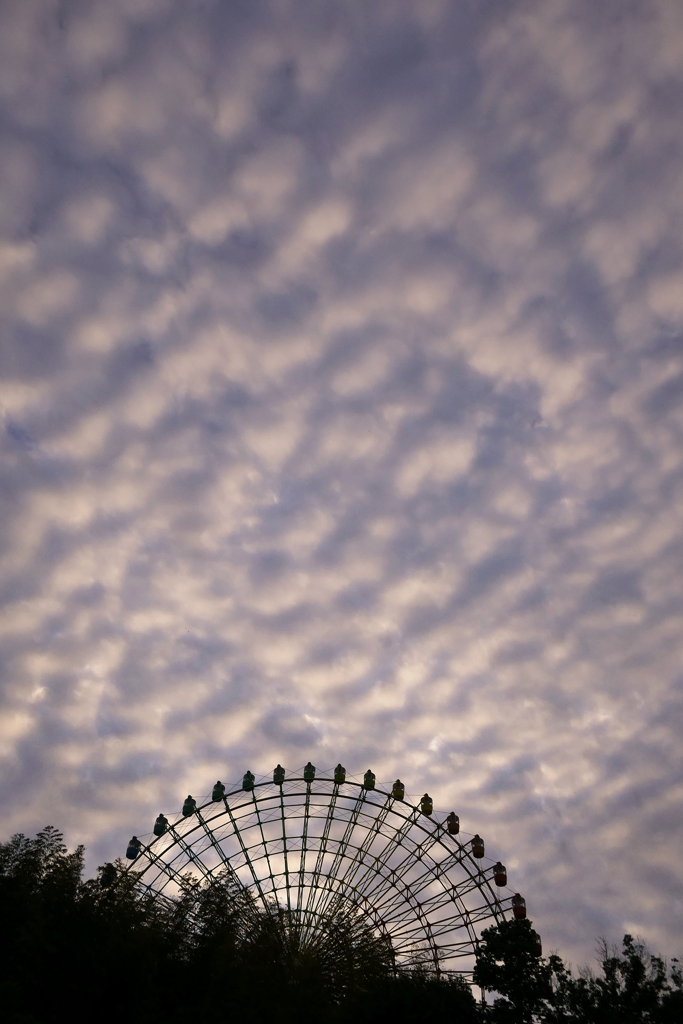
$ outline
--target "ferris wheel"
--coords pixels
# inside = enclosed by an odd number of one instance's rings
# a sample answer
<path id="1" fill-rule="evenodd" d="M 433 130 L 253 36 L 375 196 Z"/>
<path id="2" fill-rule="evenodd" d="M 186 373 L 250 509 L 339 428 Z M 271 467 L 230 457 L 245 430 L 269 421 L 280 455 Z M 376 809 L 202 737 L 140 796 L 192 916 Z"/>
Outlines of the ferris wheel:
<path id="1" fill-rule="evenodd" d="M 381 787 L 370 770 L 361 777 L 349 777 L 340 763 L 333 771 L 318 773 L 310 761 L 301 771 L 289 776 L 279 764 L 271 776 L 257 778 L 248 770 L 240 784 L 230 789 L 217 781 L 211 794 L 199 801 L 188 795 L 181 812 L 169 818 L 160 813 L 150 834 L 132 838 L 128 846 L 129 870 L 136 871 L 148 893 L 163 899 L 178 894 L 189 873 L 198 883 L 220 876 L 249 891 L 267 914 L 278 908 L 296 922 L 302 937 L 311 936 L 340 909 L 350 907 L 361 913 L 374 931 L 390 940 L 397 967 L 408 969 L 419 965 L 435 973 L 470 975 L 481 930 L 510 916 L 526 917 L 525 899 L 508 889 L 505 865 L 487 858 L 482 837 L 461 832 L 457 814 L 435 815 L 431 799 L 426 792 L 416 806 L 406 799 L 403 782 Z"/>

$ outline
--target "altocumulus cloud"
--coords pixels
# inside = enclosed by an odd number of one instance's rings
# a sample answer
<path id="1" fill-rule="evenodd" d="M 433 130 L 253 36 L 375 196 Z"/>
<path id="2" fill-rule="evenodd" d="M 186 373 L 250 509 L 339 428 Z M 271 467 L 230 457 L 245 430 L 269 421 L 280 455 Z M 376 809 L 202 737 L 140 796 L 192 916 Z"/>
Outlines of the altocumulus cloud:
<path id="1" fill-rule="evenodd" d="M 675 952 L 682 902 L 681 848 L 683 328 L 681 141 L 683 9 L 672 2 L 350 2 L 173 0 L 5 0 L 0 17 L 2 123 L 0 412 L 2 416 L 1 564 L 3 836 L 54 822 L 90 848 L 93 865 L 119 853 L 128 834 L 215 781 L 307 761 L 404 778 L 413 796 L 428 789 L 443 812 L 454 808 L 506 864 L 548 946 L 585 962 L 597 935 L 636 931 L 664 951 Z"/>

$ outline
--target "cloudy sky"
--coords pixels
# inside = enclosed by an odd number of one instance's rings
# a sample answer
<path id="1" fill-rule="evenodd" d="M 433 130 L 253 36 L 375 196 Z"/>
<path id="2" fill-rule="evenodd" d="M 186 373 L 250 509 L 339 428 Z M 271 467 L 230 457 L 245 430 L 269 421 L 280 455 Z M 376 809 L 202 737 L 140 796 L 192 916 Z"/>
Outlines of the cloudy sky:
<path id="1" fill-rule="evenodd" d="M 0 290 L 0 521 L 2 838 L 52 822 L 89 847 L 90 867 L 121 853 L 128 836 L 215 782 L 312 762 L 404 781 L 409 795 L 431 792 L 437 813 L 454 810 L 505 864 L 548 948 L 580 963 L 592 959 L 596 936 L 636 932 L 665 954 L 680 948 L 683 757 L 683 202 L 680 115 L 683 104 L 683 7 L 671 0 L 48 0 L 4 0 L 0 9 Z"/>

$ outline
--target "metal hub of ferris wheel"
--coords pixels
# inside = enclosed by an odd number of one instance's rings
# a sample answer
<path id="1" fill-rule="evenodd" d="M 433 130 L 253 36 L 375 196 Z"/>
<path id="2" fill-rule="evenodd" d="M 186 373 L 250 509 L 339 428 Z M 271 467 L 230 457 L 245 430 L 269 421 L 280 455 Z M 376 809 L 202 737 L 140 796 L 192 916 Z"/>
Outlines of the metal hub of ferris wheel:
<path id="1" fill-rule="evenodd" d="M 419 965 L 437 973 L 470 975 L 481 930 L 508 917 L 526 917 L 525 899 L 507 889 L 506 867 L 487 858 L 482 837 L 461 832 L 457 814 L 437 815 L 427 793 L 416 806 L 406 800 L 403 783 L 381 787 L 370 770 L 361 778 L 348 778 L 342 766 L 320 775 L 310 763 L 298 773 L 288 776 L 279 764 L 272 776 L 258 779 L 248 771 L 239 785 L 230 790 L 218 781 L 204 802 L 188 797 L 174 821 L 161 813 L 148 837 L 132 837 L 126 853 L 147 891 L 162 898 L 175 895 L 189 872 L 199 884 L 219 875 L 250 891 L 266 912 L 286 911 L 304 937 L 311 936 L 342 907 L 356 908 L 376 932 L 390 939 L 397 967 L 408 968 Z"/>

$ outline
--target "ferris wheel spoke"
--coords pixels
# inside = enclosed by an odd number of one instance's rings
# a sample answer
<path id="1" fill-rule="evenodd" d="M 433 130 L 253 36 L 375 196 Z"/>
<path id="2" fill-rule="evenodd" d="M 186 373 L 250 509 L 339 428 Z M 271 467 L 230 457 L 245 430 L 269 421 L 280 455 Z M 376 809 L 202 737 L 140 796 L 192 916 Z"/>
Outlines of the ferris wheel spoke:
<path id="1" fill-rule="evenodd" d="M 330 831 L 334 817 L 334 813 L 339 792 L 339 784 L 335 782 L 333 788 L 332 794 L 329 801 L 323 831 L 319 843 L 319 847 L 315 865 L 309 885 L 302 923 L 305 932 L 310 921 L 314 901 L 317 893 L 318 885 L 327 848 Z"/>
<path id="2" fill-rule="evenodd" d="M 198 809 L 196 814 L 211 844 L 216 851 L 225 868 L 227 871 L 232 882 L 236 884 L 241 889 L 245 888 L 243 884 L 236 873 L 234 868 L 219 842 L 216 839 L 213 832 L 209 827 L 207 822 Z"/>
<path id="3" fill-rule="evenodd" d="M 441 957 L 440 949 L 435 940 L 428 920 L 419 920 L 408 925 L 401 932 L 404 943 L 410 946 L 417 943 L 426 945 L 429 950 L 429 955 L 434 963 L 434 967 L 438 970 Z"/>
<path id="4" fill-rule="evenodd" d="M 383 875 L 382 868 L 386 868 L 386 857 L 384 858 L 374 858 L 371 863 L 367 858 L 365 862 L 366 873 L 355 887 L 355 891 L 365 894 L 369 887 L 368 879 L 374 882 L 375 886 L 373 890 L 373 904 L 381 910 L 386 910 L 395 903 L 396 893 L 400 891 L 396 884 L 398 880 L 396 872 L 389 872 Z M 347 870 L 344 875 L 344 887 L 348 887 L 352 880 L 351 873 Z M 359 850 L 356 849 L 353 859 L 357 857 Z M 406 850 L 409 858 L 411 850 Z M 345 853 L 348 851 L 339 851 Z"/>
<path id="5" fill-rule="evenodd" d="M 319 909 L 327 896 L 331 894 L 338 877 L 338 874 L 344 859 L 344 853 L 348 846 L 351 837 L 367 799 L 368 791 L 361 785 L 358 795 L 350 813 L 342 838 L 338 842 L 337 848 L 331 865 L 317 899 L 312 909 L 312 913 L 319 913 Z"/>
<path id="6" fill-rule="evenodd" d="M 358 909 L 368 918 L 373 921 L 373 923 L 386 937 L 392 938 L 386 927 L 386 923 L 382 917 L 370 901 L 359 893 L 353 886 L 349 886 L 346 891 L 346 904 L 354 906 Z"/>
<path id="7" fill-rule="evenodd" d="M 363 905 L 367 908 L 372 908 L 372 913 L 378 917 L 378 919 L 384 920 L 383 916 L 378 914 L 378 909 L 372 900 L 351 883 L 343 879 L 338 887 L 333 891 L 331 904 L 334 908 L 336 902 L 335 898 L 338 894 L 346 899 L 350 895 L 355 902 Z M 323 889 L 323 893 L 327 895 L 327 885 L 318 887 Z M 328 908 L 328 914 L 323 916 L 329 916 L 329 905 Z"/>
<path id="8" fill-rule="evenodd" d="M 148 869 L 151 867 L 155 867 L 159 869 L 160 874 L 163 874 L 170 881 L 176 883 L 180 888 L 182 875 L 173 867 L 173 863 L 168 863 L 162 859 L 162 854 L 168 852 L 169 846 L 157 854 L 152 855 L 150 851 L 151 844 L 144 850 L 150 862 Z M 179 845 L 177 836 L 171 828 L 169 831 L 174 837 L 174 843 L 171 845 Z M 184 849 L 182 845 L 179 849 Z"/>
<path id="9" fill-rule="evenodd" d="M 466 929 L 464 922 L 454 928 L 452 917 L 448 917 L 442 921 L 431 921 L 431 925 L 432 933 L 436 939 L 440 940 L 445 937 L 447 938 L 452 936 L 454 931 Z M 440 946 L 444 946 L 444 942 L 439 941 Z"/>
<path id="10" fill-rule="evenodd" d="M 267 864 L 269 877 L 271 883 L 271 887 L 273 891 L 275 890 L 273 869 L 268 851 L 268 847 L 263 828 L 263 824 L 259 807 L 256 797 L 255 789 L 252 793 L 258 824 L 259 830 Z"/>
<path id="11" fill-rule="evenodd" d="M 387 923 L 391 928 L 391 933 L 395 940 L 403 945 L 410 943 L 415 941 L 416 936 L 424 934 L 426 931 L 425 922 L 411 913 L 394 922 L 388 921 Z"/>
<path id="12" fill-rule="evenodd" d="M 438 875 L 425 871 L 421 876 L 406 879 L 407 872 L 396 872 L 391 881 L 398 886 L 403 885 L 410 888 L 411 892 L 417 897 L 422 897 L 420 901 L 421 905 L 430 905 L 442 899 L 448 902 L 448 888 L 441 873 Z M 378 895 L 378 904 L 381 909 L 383 905 L 387 884 L 385 880 Z M 424 889 L 437 883 L 441 888 L 430 894 L 422 896 Z"/>
<path id="13" fill-rule="evenodd" d="M 384 900 L 380 899 L 376 904 L 379 911 L 389 924 L 401 918 L 402 908 L 396 909 L 395 894 L 387 890 L 387 885 L 392 884 L 397 892 L 401 892 L 400 885 L 405 887 L 405 898 L 409 900 L 411 896 L 418 895 L 420 890 L 416 888 L 415 880 L 408 882 L 397 873 L 390 880 L 385 877 L 380 884 L 384 892 Z M 468 920 L 469 915 L 460 900 L 456 900 L 450 890 L 444 886 L 441 893 L 422 901 L 417 901 L 421 912 L 426 911 L 432 917 L 435 912 L 444 908 L 457 907 L 458 918 L 462 920 L 462 926 L 466 927 L 472 941 L 476 937 Z M 441 869 L 438 876 L 440 884 L 444 885 L 443 877 L 445 872 Z M 491 908 L 487 907 L 486 917 L 492 917 Z M 424 882 L 430 879 L 428 871 L 423 878 Z M 453 929 L 454 925 L 451 917 L 449 928 Z M 407 853 L 408 861 L 411 855 Z M 471 887 L 476 889 L 476 884 Z M 400 874 L 405 875 L 405 871 Z"/>
<path id="14" fill-rule="evenodd" d="M 490 892 L 493 900 L 498 902 L 498 898 L 490 888 L 488 881 L 478 872 L 470 871 L 461 881 L 453 886 L 453 890 L 458 896 L 462 896 L 477 889 L 483 892 L 484 884 Z"/>
<path id="15" fill-rule="evenodd" d="M 396 869 L 389 869 L 386 863 L 376 866 L 377 872 L 383 867 L 386 871 L 386 875 L 380 875 L 376 891 L 376 897 L 379 907 L 383 906 L 384 900 L 392 886 L 398 888 L 404 884 L 403 873 Z M 363 880 L 364 884 L 364 890 L 367 889 L 374 880 L 371 873 L 369 871 Z M 413 879 L 411 883 L 411 889 L 417 881 Z"/>
<path id="16" fill-rule="evenodd" d="M 282 828 L 282 839 L 285 879 L 286 897 L 288 914 L 291 915 L 291 891 L 289 867 L 288 860 L 287 837 L 285 821 L 285 810 L 283 790 L 282 784 L 280 786 L 280 801 Z"/>
<path id="17" fill-rule="evenodd" d="M 168 831 L 174 837 L 179 848 L 184 852 L 191 864 L 196 865 L 205 878 L 211 875 L 211 870 L 205 866 L 198 853 L 193 850 L 191 845 L 186 842 L 185 837 L 178 832 L 175 825 L 170 825 Z"/>
<path id="18" fill-rule="evenodd" d="M 384 910 L 380 915 L 388 928 L 393 941 L 399 935 L 405 933 L 410 936 L 410 942 L 414 934 L 421 934 L 430 947 L 432 957 L 437 964 L 438 958 L 438 950 L 431 931 L 431 924 L 427 915 L 421 911 L 420 905 L 414 898 L 411 890 L 407 888 L 402 894 L 397 888 L 392 894 L 391 904 L 386 906 Z M 364 902 L 367 898 L 364 892 L 354 887 L 354 891 Z M 373 904 L 377 913 L 380 909 Z"/>
<path id="19" fill-rule="evenodd" d="M 389 925 L 395 920 L 399 919 L 404 912 L 406 908 L 410 908 L 411 914 L 419 920 L 428 920 L 428 917 L 422 905 L 410 888 L 406 886 L 402 891 L 397 886 L 397 892 L 398 900 L 394 901 L 393 906 L 378 907 L 378 910 Z"/>
<path id="20" fill-rule="evenodd" d="M 423 847 L 419 845 L 412 847 L 405 843 L 405 854 L 393 870 L 397 880 L 402 881 L 409 872 L 413 870 L 416 862 L 425 864 L 425 870 L 416 878 L 411 879 L 411 888 L 422 888 L 422 884 L 439 879 L 443 882 L 444 873 L 449 869 L 444 867 L 445 862 L 450 869 L 457 864 L 470 875 L 471 871 L 465 849 L 459 844 L 456 850 L 448 851 L 445 860 L 434 864 L 434 870 L 430 869 L 424 855 Z M 400 840 L 398 845 L 402 845 Z"/>
<path id="21" fill-rule="evenodd" d="M 397 892 L 403 903 L 411 907 L 412 911 L 417 913 L 421 917 L 421 907 L 423 906 L 407 886 L 403 891 L 397 887 Z M 389 903 L 385 902 L 384 906 L 378 906 L 378 912 L 382 913 L 388 923 L 391 923 L 398 914 L 399 917 L 403 909 L 396 909 L 395 902 Z"/>
<path id="22" fill-rule="evenodd" d="M 399 847 L 404 849 L 405 853 L 394 869 L 399 878 L 417 861 L 428 863 L 425 859 L 432 848 L 438 843 L 443 845 L 439 836 L 427 836 L 426 841 L 417 842 L 409 838 L 407 834 L 409 829 L 404 826 L 397 831 L 395 839 L 383 858 L 385 864 L 396 852 Z M 442 870 L 441 864 L 434 866 L 438 874 Z M 424 873 L 431 878 L 434 872 L 428 870 Z M 412 824 L 412 818 L 406 820 L 406 825 Z M 451 852 L 447 850 L 447 859 Z"/>
<path id="23" fill-rule="evenodd" d="M 360 867 L 364 862 L 366 855 L 377 838 L 381 833 L 381 829 L 392 807 L 394 799 L 390 794 L 385 794 L 386 799 L 374 822 L 367 826 L 367 833 L 360 845 L 355 851 L 351 863 L 347 868 L 345 875 L 345 882 L 353 883 Z"/>
<path id="24" fill-rule="evenodd" d="M 452 892 L 447 889 L 445 889 L 424 901 L 422 905 L 430 915 L 433 920 L 438 920 L 437 914 L 445 913 L 450 917 L 454 904 L 459 905 L 455 899 Z"/>
<path id="25" fill-rule="evenodd" d="M 488 904 L 485 904 L 469 910 L 469 920 L 473 925 L 485 920 L 488 920 L 492 916 L 491 909 Z"/>
<path id="26" fill-rule="evenodd" d="M 260 881 L 257 876 L 242 837 L 242 833 L 238 827 L 227 799 L 224 795 L 223 800 L 233 828 L 234 833 L 237 838 L 246 863 L 249 869 L 265 910 L 268 911 L 268 903 L 262 889 Z"/>
<path id="27" fill-rule="evenodd" d="M 301 913 L 304 890 L 304 880 L 307 849 L 308 829 L 310 809 L 311 787 L 311 783 L 307 782 L 306 787 L 306 791 L 301 842 L 301 852 L 299 874 L 299 881 L 297 895 L 297 912 Z"/>
<path id="28" fill-rule="evenodd" d="M 150 894 L 155 901 L 159 901 L 168 911 L 173 911 L 175 908 L 175 902 L 170 898 L 161 890 L 154 889 L 154 886 L 146 886 L 146 895 Z"/>
<path id="29" fill-rule="evenodd" d="M 397 837 L 392 849 L 393 854 L 400 847 L 405 850 L 405 855 L 394 868 L 389 869 L 388 863 L 392 854 L 388 854 L 382 858 L 378 858 L 376 869 L 387 868 L 387 873 L 380 878 L 373 893 L 380 907 L 383 903 L 383 899 L 390 885 L 403 883 L 404 877 L 415 865 L 415 852 L 418 848 L 412 848 L 405 834 Z M 434 874 L 427 869 L 421 875 L 412 878 L 410 883 L 411 891 L 421 888 L 423 880 L 428 883 L 434 881 Z M 364 880 L 364 888 L 368 888 L 375 880 L 368 872 Z"/>
<path id="30" fill-rule="evenodd" d="M 413 808 L 411 814 L 407 816 L 402 815 L 399 809 L 398 813 L 403 817 L 403 823 L 393 834 L 388 837 L 388 841 L 382 852 L 376 860 L 376 868 L 377 870 L 386 865 L 394 855 L 397 849 L 402 846 L 412 826 L 416 822 L 417 809 Z M 369 871 L 366 876 L 366 886 L 370 884 L 372 877 Z M 386 818 L 388 811 L 394 809 L 392 804 L 391 808 L 387 807 L 382 824 Z"/>

